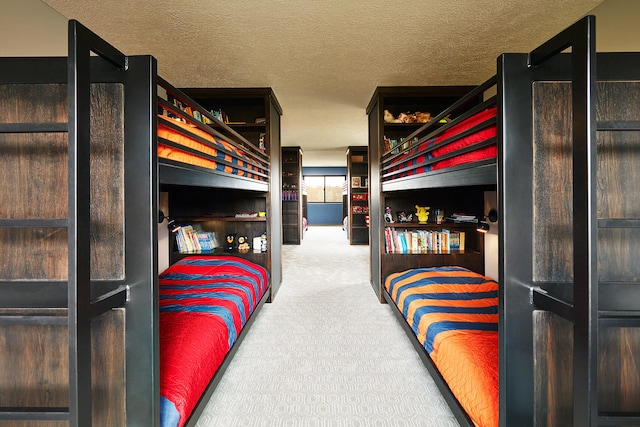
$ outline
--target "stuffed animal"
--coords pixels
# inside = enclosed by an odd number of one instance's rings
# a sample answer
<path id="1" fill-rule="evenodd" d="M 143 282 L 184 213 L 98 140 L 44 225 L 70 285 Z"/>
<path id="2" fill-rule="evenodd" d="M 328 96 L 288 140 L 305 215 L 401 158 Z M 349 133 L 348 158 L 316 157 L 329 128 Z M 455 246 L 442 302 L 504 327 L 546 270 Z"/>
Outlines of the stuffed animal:
<path id="1" fill-rule="evenodd" d="M 432 120 L 431 113 L 427 112 L 417 112 L 415 113 L 416 121 L 419 123 L 426 123 L 431 121 Z"/>
<path id="2" fill-rule="evenodd" d="M 237 251 L 236 234 L 237 233 L 230 233 L 232 234 L 227 234 L 225 243 L 224 248 L 225 252 L 232 253 Z"/>
<path id="3" fill-rule="evenodd" d="M 384 110 L 384 114 L 383 118 L 386 123 L 403 123 L 403 119 L 399 118 L 405 113 L 401 113 L 396 119 L 393 115 L 389 110 Z"/>
<path id="4" fill-rule="evenodd" d="M 237 247 L 239 253 L 248 253 L 250 248 L 250 246 L 248 242 L 248 238 L 245 236 L 239 236 L 237 239 L 238 246 Z"/>
<path id="5" fill-rule="evenodd" d="M 384 112 L 384 122 L 389 123 L 393 123 L 395 119 L 394 118 L 393 114 L 388 110 L 385 109 Z"/>

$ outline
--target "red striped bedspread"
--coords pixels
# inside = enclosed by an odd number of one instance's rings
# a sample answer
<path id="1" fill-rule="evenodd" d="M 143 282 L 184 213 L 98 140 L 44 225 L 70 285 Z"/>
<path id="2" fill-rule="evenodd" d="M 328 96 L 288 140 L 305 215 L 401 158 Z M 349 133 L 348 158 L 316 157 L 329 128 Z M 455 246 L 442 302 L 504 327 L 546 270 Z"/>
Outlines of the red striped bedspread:
<path id="1" fill-rule="evenodd" d="M 494 280 L 464 268 L 449 267 L 421 268 L 390 274 L 385 281 L 386 290 L 429 355 L 459 402 L 476 425 L 483 427 L 498 427 L 498 284 Z"/>
<path id="2" fill-rule="evenodd" d="M 265 268 L 241 258 L 230 256 L 190 256 L 171 266 L 161 274 L 159 279 L 160 379 L 161 427 L 180 427 L 184 425 L 211 380 L 267 289 L 269 281 L 269 273 Z"/>
<path id="3" fill-rule="evenodd" d="M 477 113 L 446 130 L 441 134 L 420 144 L 395 160 L 396 164 L 387 172 L 397 172 L 386 175 L 383 180 L 388 181 L 408 176 L 423 174 L 429 171 L 448 168 L 459 165 L 468 164 L 497 157 L 497 145 L 494 141 L 492 144 L 474 149 L 468 148 L 495 138 L 497 134 L 497 128 L 495 123 L 488 124 L 497 115 L 497 108 L 493 107 Z M 425 161 L 442 157 L 450 153 L 454 156 L 420 166 Z M 465 133 L 478 125 L 482 128 L 470 134 Z M 471 151 L 453 155 L 458 151 L 467 148 L 471 149 Z M 402 160 L 407 157 L 411 157 L 411 160 Z M 447 140 L 452 141 L 442 145 Z"/>

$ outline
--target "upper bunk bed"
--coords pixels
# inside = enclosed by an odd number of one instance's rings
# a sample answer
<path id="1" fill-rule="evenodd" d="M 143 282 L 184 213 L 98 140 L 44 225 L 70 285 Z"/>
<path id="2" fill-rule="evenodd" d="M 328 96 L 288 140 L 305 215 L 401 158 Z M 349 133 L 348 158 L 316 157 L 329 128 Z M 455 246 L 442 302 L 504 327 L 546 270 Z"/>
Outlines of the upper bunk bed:
<path id="1" fill-rule="evenodd" d="M 385 139 L 384 146 L 380 148 L 380 175 L 382 192 L 400 191 L 414 189 L 463 186 L 468 185 L 495 185 L 497 181 L 496 165 L 497 159 L 496 126 L 496 96 L 487 97 L 487 93 L 495 87 L 496 79 L 493 77 L 486 82 L 475 88 L 425 123 L 400 141 Z"/>
<path id="2" fill-rule="evenodd" d="M 236 131 L 225 124 L 211 112 L 202 107 L 198 103 L 163 79 L 158 78 L 158 152 L 160 176 L 159 181 L 163 184 L 216 187 L 265 192 L 269 191 L 270 154 L 269 147 L 257 147 Z"/>

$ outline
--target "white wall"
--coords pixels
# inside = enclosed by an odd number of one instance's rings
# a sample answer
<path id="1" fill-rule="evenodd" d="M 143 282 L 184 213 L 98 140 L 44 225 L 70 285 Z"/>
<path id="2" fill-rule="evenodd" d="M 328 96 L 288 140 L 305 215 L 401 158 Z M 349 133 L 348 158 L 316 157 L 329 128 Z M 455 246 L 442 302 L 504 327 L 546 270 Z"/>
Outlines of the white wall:
<path id="1" fill-rule="evenodd" d="M 67 56 L 67 33 L 68 19 L 51 8 L 40 0 L 0 0 L 0 56 Z"/>
<path id="2" fill-rule="evenodd" d="M 637 24 L 640 17 L 640 1 L 636 0 L 606 0 L 599 6 L 594 9 L 589 13 L 596 16 L 596 51 L 603 51 L 636 52 L 640 51 L 640 26 Z"/>

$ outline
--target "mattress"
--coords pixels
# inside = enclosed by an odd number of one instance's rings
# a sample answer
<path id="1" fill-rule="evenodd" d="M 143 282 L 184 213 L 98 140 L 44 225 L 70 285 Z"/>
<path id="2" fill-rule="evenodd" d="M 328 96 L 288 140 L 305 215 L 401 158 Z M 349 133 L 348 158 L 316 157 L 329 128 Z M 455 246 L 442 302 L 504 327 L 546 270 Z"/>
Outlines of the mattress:
<path id="1" fill-rule="evenodd" d="M 264 268 L 239 257 L 227 256 L 190 256 L 169 267 L 159 278 L 160 375 L 160 418 L 162 427 L 180 427 L 184 425 L 246 323 L 267 290 L 270 273 Z"/>
<path id="2" fill-rule="evenodd" d="M 453 266 L 451 267 L 421 268 L 390 274 L 385 281 L 385 289 L 432 360 L 453 394 L 474 423 L 482 427 L 498 427 L 498 284 L 493 280 L 465 268 Z"/>
<path id="3" fill-rule="evenodd" d="M 265 180 L 265 168 L 260 167 L 255 160 L 251 159 L 245 152 L 221 138 L 217 138 L 208 133 L 201 130 L 196 127 L 168 117 L 160 115 L 158 123 L 158 135 L 159 139 L 157 147 L 158 157 L 178 162 L 262 181 Z M 173 126 L 180 127 L 181 131 L 176 130 Z M 169 141 L 175 144 L 167 144 L 163 140 Z M 172 126 L 166 125 L 165 121 L 171 124 Z"/>
<path id="4" fill-rule="evenodd" d="M 494 123 L 468 135 L 462 133 L 495 117 L 498 109 L 494 107 L 477 113 L 446 130 L 442 134 L 421 143 L 393 161 L 393 165 L 384 171 L 383 182 L 403 177 L 416 175 L 435 170 L 443 169 L 458 165 L 467 164 L 497 157 L 497 145 L 494 143 L 490 145 L 478 148 L 440 160 L 438 158 L 455 152 L 496 137 L 497 129 Z M 423 163 L 430 160 L 428 164 Z"/>

